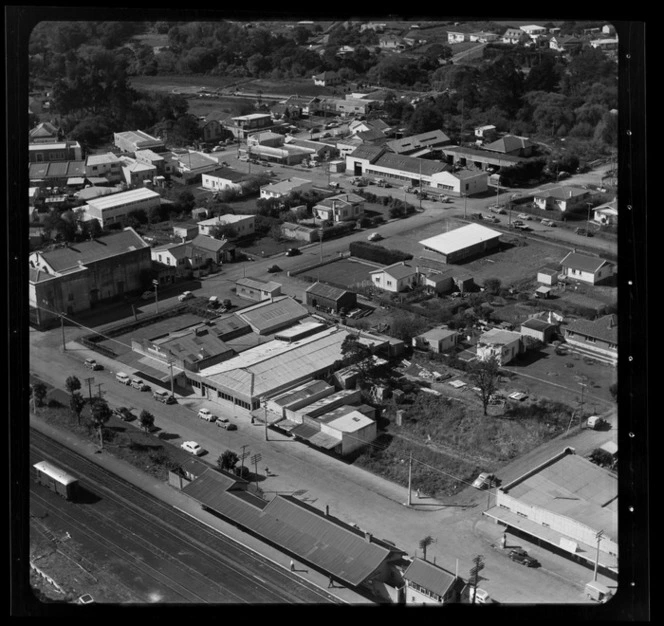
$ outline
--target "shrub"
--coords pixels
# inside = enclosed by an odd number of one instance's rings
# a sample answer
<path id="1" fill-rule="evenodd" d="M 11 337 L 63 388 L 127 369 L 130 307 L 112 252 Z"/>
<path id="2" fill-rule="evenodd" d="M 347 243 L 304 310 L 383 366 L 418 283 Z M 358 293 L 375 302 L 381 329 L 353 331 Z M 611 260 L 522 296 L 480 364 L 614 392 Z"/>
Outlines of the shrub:
<path id="1" fill-rule="evenodd" d="M 406 261 L 412 259 L 412 255 L 401 251 L 388 249 L 382 246 L 367 242 L 357 241 L 350 244 L 349 248 L 351 255 L 355 257 L 388 265 L 402 261 Z"/>

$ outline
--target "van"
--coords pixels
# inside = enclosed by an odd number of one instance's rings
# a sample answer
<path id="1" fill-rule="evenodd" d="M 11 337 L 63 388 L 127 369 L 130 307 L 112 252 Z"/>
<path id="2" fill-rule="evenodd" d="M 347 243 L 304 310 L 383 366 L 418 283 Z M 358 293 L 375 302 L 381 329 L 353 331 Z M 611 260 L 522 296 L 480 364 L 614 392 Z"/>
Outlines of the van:
<path id="1" fill-rule="evenodd" d="M 488 592 L 478 587 L 474 591 L 474 595 L 472 588 L 469 595 L 469 600 L 472 604 L 473 600 L 473 594 L 475 597 L 474 603 L 478 604 L 489 604 L 494 602 L 489 595 Z"/>
<path id="2" fill-rule="evenodd" d="M 600 430 L 606 422 L 601 416 L 592 416 L 587 419 L 586 426 L 591 429 L 596 430 Z"/>
<path id="3" fill-rule="evenodd" d="M 586 596 L 590 599 L 602 603 L 606 602 L 613 595 L 610 589 L 597 581 L 591 581 L 586 584 L 585 589 Z"/>
<path id="4" fill-rule="evenodd" d="M 168 392 L 164 390 L 157 390 L 153 392 L 153 396 L 156 400 L 167 404 L 171 404 L 176 402 L 175 397 Z"/>
<path id="5" fill-rule="evenodd" d="M 122 372 L 118 372 L 116 375 L 116 381 L 123 384 L 128 385 L 130 384 L 131 380 L 129 376 L 126 373 Z"/>

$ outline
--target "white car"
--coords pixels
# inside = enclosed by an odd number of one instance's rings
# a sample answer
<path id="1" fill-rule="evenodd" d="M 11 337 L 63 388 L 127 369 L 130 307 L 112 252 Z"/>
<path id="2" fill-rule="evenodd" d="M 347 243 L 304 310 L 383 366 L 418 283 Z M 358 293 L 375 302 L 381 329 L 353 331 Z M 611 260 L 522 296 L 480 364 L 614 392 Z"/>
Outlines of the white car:
<path id="1" fill-rule="evenodd" d="M 131 387 L 140 391 L 149 391 L 150 387 L 141 379 L 137 378 L 132 378 L 130 383 Z"/>
<path id="2" fill-rule="evenodd" d="M 129 385 L 131 381 L 130 376 L 123 372 L 118 372 L 116 375 L 116 379 L 119 383 L 127 385 Z"/>
<path id="3" fill-rule="evenodd" d="M 521 213 L 516 216 L 520 219 L 525 220 L 530 220 L 533 218 L 529 214 Z"/>
<path id="4" fill-rule="evenodd" d="M 185 291 L 177 297 L 180 302 L 190 299 L 194 297 L 193 293 L 190 291 Z"/>
<path id="5" fill-rule="evenodd" d="M 495 479 L 494 474 L 483 472 L 476 478 L 472 485 L 475 488 L 481 490 L 490 487 L 493 483 Z"/>
<path id="6" fill-rule="evenodd" d="M 194 441 L 186 441 L 181 444 L 181 448 L 186 451 L 192 454 L 197 456 L 201 456 L 204 452 L 203 448 L 199 444 Z"/>
<path id="7" fill-rule="evenodd" d="M 217 417 L 211 413 L 208 409 L 204 408 L 201 408 L 198 413 L 198 417 L 204 420 L 209 422 L 213 422 L 216 421 Z"/>
<path id="8" fill-rule="evenodd" d="M 378 233 L 373 233 L 367 237 L 368 241 L 381 241 L 383 238 L 383 236 Z"/>

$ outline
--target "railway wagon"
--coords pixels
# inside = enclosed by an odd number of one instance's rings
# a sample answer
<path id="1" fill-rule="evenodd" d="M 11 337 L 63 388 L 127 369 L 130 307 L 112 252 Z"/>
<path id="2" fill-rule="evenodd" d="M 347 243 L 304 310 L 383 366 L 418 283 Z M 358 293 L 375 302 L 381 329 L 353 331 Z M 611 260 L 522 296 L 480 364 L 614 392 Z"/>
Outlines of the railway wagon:
<path id="1" fill-rule="evenodd" d="M 64 471 L 52 464 L 46 461 L 41 461 L 33 466 L 35 473 L 36 481 L 68 500 L 72 500 L 76 495 L 78 488 L 78 480 Z"/>

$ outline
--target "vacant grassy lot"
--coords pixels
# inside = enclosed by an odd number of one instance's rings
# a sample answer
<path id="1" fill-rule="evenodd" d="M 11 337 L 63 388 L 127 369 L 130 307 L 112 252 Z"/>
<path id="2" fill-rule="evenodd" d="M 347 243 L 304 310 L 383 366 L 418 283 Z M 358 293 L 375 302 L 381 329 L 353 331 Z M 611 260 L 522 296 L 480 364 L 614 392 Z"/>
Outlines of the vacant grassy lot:
<path id="1" fill-rule="evenodd" d="M 312 280 L 318 280 L 344 286 L 351 288 L 356 285 L 363 282 L 370 281 L 370 277 L 369 272 L 380 267 L 379 265 L 373 266 L 350 259 L 342 259 L 305 273 L 300 277 Z"/>

